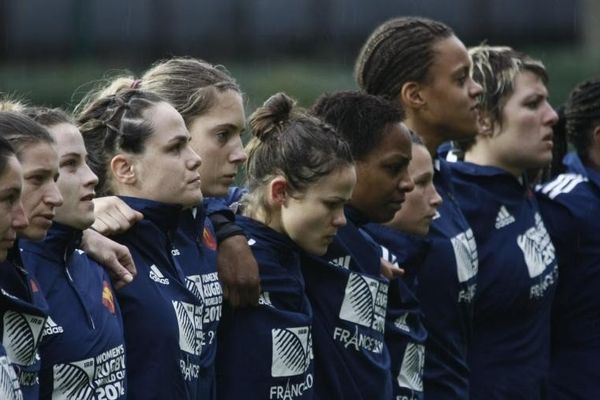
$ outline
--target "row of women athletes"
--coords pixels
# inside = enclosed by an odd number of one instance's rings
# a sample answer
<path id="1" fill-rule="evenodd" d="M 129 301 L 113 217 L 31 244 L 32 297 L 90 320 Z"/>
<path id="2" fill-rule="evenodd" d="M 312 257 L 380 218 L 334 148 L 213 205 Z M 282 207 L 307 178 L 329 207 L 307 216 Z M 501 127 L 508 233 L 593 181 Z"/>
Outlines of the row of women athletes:
<path id="1" fill-rule="evenodd" d="M 595 292 L 600 251 L 597 236 L 600 207 L 600 80 L 578 85 L 565 105 L 563 124 L 548 102 L 547 73 L 542 63 L 506 47 L 479 46 L 468 50 L 447 25 L 428 19 L 409 17 L 390 20 L 376 29 L 364 44 L 356 65 L 356 80 L 362 91 L 321 95 L 309 112 L 299 109 L 286 94 L 274 95 L 249 117 L 250 142 L 243 150 L 240 135 L 246 126 L 241 90 L 226 70 L 192 58 L 175 58 L 155 64 L 139 79 L 121 78 L 89 94 L 71 117 L 62 111 L 5 102 L 0 117 L 0 257 L 0 319 L 3 347 L 0 359 L 0 399 L 308 399 L 484 399 L 600 399 L 598 358 L 600 297 Z M 576 151 L 563 158 L 566 172 L 533 191 L 531 177 L 548 165 L 565 131 Z M 239 166 L 245 161 L 247 188 L 230 190 Z M 136 279 L 118 271 L 135 263 Z M 442 145 L 457 140 L 458 149 Z"/>

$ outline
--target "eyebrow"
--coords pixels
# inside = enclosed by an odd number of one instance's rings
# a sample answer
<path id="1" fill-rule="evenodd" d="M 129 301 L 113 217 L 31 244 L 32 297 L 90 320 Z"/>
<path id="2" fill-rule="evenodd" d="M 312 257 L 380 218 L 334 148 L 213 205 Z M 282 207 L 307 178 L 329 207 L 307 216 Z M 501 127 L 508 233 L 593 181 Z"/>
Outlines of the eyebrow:
<path id="1" fill-rule="evenodd" d="M 0 196 L 4 196 L 12 194 L 15 194 L 20 195 L 21 191 L 21 188 L 17 186 L 12 186 L 14 187 L 11 187 L 0 190 Z"/>
<path id="2" fill-rule="evenodd" d="M 188 135 L 180 134 L 182 135 L 178 135 L 170 139 L 167 143 L 168 145 L 179 142 L 187 142 L 189 141 L 191 137 Z"/>
<path id="3" fill-rule="evenodd" d="M 32 175 L 41 173 L 46 174 L 54 174 L 54 173 L 53 169 L 45 168 L 40 168 L 25 172 L 23 176 L 28 177 Z"/>
<path id="4" fill-rule="evenodd" d="M 79 153 L 73 152 L 61 155 L 60 159 L 61 158 L 72 157 L 79 157 L 83 156 Z"/>
<path id="5" fill-rule="evenodd" d="M 240 125 L 229 123 L 223 123 L 225 124 L 220 124 L 215 126 L 213 130 L 223 129 L 223 128 L 227 129 L 242 130 L 245 128 L 245 125 Z"/>

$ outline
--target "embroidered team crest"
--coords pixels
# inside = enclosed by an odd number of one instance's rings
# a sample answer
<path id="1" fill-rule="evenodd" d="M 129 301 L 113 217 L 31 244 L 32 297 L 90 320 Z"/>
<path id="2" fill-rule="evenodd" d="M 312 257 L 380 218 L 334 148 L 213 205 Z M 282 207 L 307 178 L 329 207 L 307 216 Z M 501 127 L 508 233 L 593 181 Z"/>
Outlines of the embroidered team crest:
<path id="1" fill-rule="evenodd" d="M 216 250 L 217 248 L 217 244 L 214 236 L 207 227 L 204 227 L 203 234 L 203 244 L 208 248 L 212 250 Z"/>
<path id="2" fill-rule="evenodd" d="M 102 300 L 102 304 L 113 314 L 115 314 L 115 308 L 114 299 L 112 291 L 110 287 L 106 281 L 103 281 Z"/>

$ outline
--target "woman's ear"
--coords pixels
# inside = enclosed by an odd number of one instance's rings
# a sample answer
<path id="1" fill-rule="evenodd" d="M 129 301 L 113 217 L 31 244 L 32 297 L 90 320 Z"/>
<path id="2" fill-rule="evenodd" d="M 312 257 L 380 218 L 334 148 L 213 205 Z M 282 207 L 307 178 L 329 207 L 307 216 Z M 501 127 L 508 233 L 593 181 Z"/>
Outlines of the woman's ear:
<path id="1" fill-rule="evenodd" d="M 484 136 L 489 136 L 489 137 L 493 136 L 494 130 L 494 124 L 491 118 L 488 114 L 481 111 L 482 110 L 477 110 L 477 124 L 478 134 Z"/>
<path id="2" fill-rule="evenodd" d="M 132 185 L 136 182 L 137 178 L 134 167 L 133 160 L 129 156 L 121 154 L 117 154 L 111 159 L 110 166 L 112 174 L 116 182 L 127 185 Z"/>
<path id="3" fill-rule="evenodd" d="M 426 102 L 422 94 L 422 88 L 420 84 L 414 81 L 410 81 L 405 83 L 402 87 L 400 93 L 400 97 L 401 103 L 405 108 L 410 109 L 419 109 L 425 106 Z"/>
<path id="4" fill-rule="evenodd" d="M 285 204 L 287 197 L 287 182 L 285 178 L 281 176 L 277 176 L 270 181 L 268 189 L 268 203 L 273 206 L 281 207 Z"/>

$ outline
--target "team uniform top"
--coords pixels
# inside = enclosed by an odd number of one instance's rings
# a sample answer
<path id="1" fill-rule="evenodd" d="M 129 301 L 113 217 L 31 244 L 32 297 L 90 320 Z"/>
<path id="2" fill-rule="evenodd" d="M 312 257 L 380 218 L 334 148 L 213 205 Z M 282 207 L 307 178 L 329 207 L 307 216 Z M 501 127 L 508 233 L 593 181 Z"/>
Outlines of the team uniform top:
<path id="1" fill-rule="evenodd" d="M 20 387 L 17 376 L 6 354 L 4 347 L 0 343 L 0 399 L 9 400 L 22 400 L 23 396 Z"/>
<path id="2" fill-rule="evenodd" d="M 428 335 L 425 347 L 425 364 L 423 376 L 424 392 L 425 398 L 440 399 L 468 399 L 469 371 L 467 363 L 467 352 L 472 333 L 473 300 L 477 285 L 478 261 L 477 250 L 472 231 L 455 198 L 449 166 L 445 160 L 437 159 L 434 162 L 434 184 L 443 201 L 438 209 L 427 236 L 428 250 L 417 272 L 417 295 L 425 318 L 424 322 Z M 413 246 L 421 247 L 422 243 L 415 239 Z"/>
<path id="3" fill-rule="evenodd" d="M 426 254 L 428 246 L 426 241 L 403 233 L 397 230 L 377 224 L 367 224 L 364 228 L 368 233 L 382 248 L 382 256 L 393 264 L 404 269 L 405 273 L 402 277 L 391 281 L 388 296 L 385 333 L 385 341 L 390 353 L 394 394 L 394 399 L 402 399 L 419 400 L 423 399 L 423 377 L 425 346 L 427 335 L 423 320 L 423 316 L 420 304 L 416 297 L 417 279 L 416 274 Z"/>
<path id="4" fill-rule="evenodd" d="M 226 307 L 220 330 L 218 355 L 218 393 L 220 399 L 267 399 L 274 400 L 313 399 L 313 359 L 311 329 L 313 316 L 306 292 L 300 264 L 300 248 L 286 236 L 273 230 L 260 222 L 244 217 L 236 217 L 236 223 L 243 228 L 249 239 L 249 245 L 258 263 L 261 286 L 261 293 L 258 306 L 244 309 L 233 309 Z"/>
<path id="5" fill-rule="evenodd" d="M 121 314 L 108 275 L 104 269 L 78 248 L 82 232 L 54 222 L 45 240 L 39 242 L 21 241 L 22 257 L 27 269 L 37 280 L 49 306 L 49 314 L 39 351 L 42 362 L 40 374 L 40 399 L 80 398 L 85 399 L 126 399 L 125 349 Z"/>
<path id="6" fill-rule="evenodd" d="M 41 366 L 38 350 L 49 310 L 46 301 L 37 281 L 23 267 L 18 242 L 14 247 L 9 251 L 7 260 L 0 264 L 0 334 L 2 334 L 2 343 L 9 361 L 16 373 L 24 400 L 39 400 L 39 373 Z"/>
<path id="7" fill-rule="evenodd" d="M 138 198 L 120 197 L 129 207 L 142 213 L 144 218 L 125 233 L 113 238 L 129 248 L 137 269 L 137 275 L 133 281 L 118 291 L 117 296 L 123 315 L 126 348 L 128 399 L 159 400 L 171 399 L 178 400 L 199 399 L 204 383 L 200 375 L 202 347 L 207 339 L 202 331 L 204 303 L 189 287 L 184 269 L 177 260 L 187 260 L 180 254 L 184 249 L 175 249 L 173 244 L 182 211 L 181 207 Z"/>
<path id="8" fill-rule="evenodd" d="M 315 360 L 315 394 L 317 398 L 330 399 L 375 400 L 392 398 L 392 390 L 389 352 L 384 343 L 384 337 L 388 283 L 380 274 L 381 265 L 379 248 L 372 242 L 366 239 L 358 228 L 368 221 L 349 205 L 345 209 L 347 224 L 339 229 L 325 256 L 303 256 L 302 267 L 307 293 L 313 309 L 313 341 Z"/>
<path id="9" fill-rule="evenodd" d="M 564 162 L 568 171 L 538 189 L 538 197 L 544 221 L 556 247 L 559 262 L 560 276 L 556 297 L 553 306 L 550 381 L 549 391 L 552 398 L 574 398 L 591 399 L 600 398 L 600 370 L 597 365 L 600 354 L 600 298 L 597 293 L 600 282 L 600 173 L 584 166 L 576 153 L 566 155 Z"/>
<path id="10" fill-rule="evenodd" d="M 547 372 L 549 351 L 550 311 L 558 276 L 558 270 L 554 247 L 542 221 L 535 197 L 527 185 L 506 171 L 497 167 L 476 165 L 468 162 L 453 163 L 455 191 L 459 203 L 473 230 L 476 240 L 480 264 L 473 322 L 474 326 L 473 340 L 469 349 L 469 365 L 471 369 L 471 380 L 470 389 L 471 399 L 540 399 L 543 394 Z"/>
<path id="11" fill-rule="evenodd" d="M 216 398 L 215 364 L 217 348 L 217 331 L 222 312 L 223 294 L 217 271 L 217 242 L 210 220 L 205 217 L 203 206 L 182 211 L 179 220 L 179 224 L 174 236 L 172 254 L 174 260 L 181 268 L 185 277 L 186 286 L 202 303 L 201 318 L 202 342 L 200 360 L 198 397 L 209 400 Z"/>

